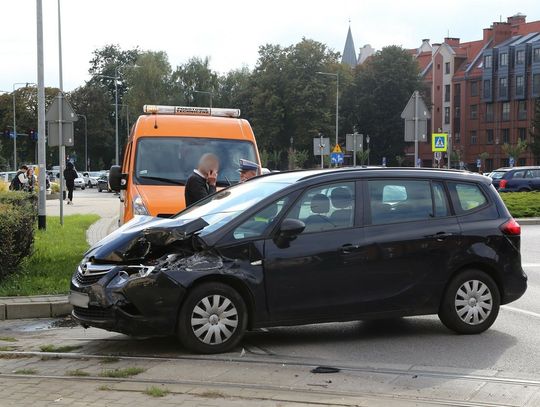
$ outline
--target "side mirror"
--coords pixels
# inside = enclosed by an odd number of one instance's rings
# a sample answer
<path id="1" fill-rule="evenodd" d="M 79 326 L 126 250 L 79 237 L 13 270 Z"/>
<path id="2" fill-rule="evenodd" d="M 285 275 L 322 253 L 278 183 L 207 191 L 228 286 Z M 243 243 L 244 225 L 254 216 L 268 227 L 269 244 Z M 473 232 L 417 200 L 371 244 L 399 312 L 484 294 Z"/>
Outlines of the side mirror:
<path id="1" fill-rule="evenodd" d="M 126 183 L 124 175 L 122 174 L 121 167 L 116 165 L 112 165 L 110 169 L 109 176 L 109 182 L 111 189 L 115 191 L 119 191 L 126 188 L 127 183 Z"/>
<path id="2" fill-rule="evenodd" d="M 285 218 L 281 224 L 279 231 L 280 236 L 287 239 L 291 239 L 295 237 L 304 231 L 305 227 L 305 223 L 297 219 Z"/>

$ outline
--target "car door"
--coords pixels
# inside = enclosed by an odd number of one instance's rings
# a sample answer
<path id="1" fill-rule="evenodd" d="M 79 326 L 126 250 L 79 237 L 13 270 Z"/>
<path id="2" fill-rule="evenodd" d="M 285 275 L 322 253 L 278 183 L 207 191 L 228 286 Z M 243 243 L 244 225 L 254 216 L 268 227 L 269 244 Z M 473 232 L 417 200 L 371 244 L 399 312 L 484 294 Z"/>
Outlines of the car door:
<path id="1" fill-rule="evenodd" d="M 540 169 L 531 169 L 527 171 L 526 177 L 530 188 L 534 191 L 540 191 Z"/>
<path id="2" fill-rule="evenodd" d="M 361 254 L 364 260 L 363 267 L 363 281 L 361 293 L 363 301 L 363 311 L 371 313 L 397 311 L 411 313 L 432 307 L 438 300 L 438 294 L 443 288 L 449 274 L 448 266 L 452 258 L 459 248 L 460 230 L 456 217 L 452 215 L 446 188 L 443 182 L 432 182 L 428 180 L 400 178 L 402 179 L 375 179 L 367 180 L 365 186 L 365 213 L 366 223 Z"/>
<path id="3" fill-rule="evenodd" d="M 358 273 L 353 260 L 362 239 L 362 230 L 358 223 L 358 201 L 356 197 L 356 184 L 353 180 L 323 184 L 308 188 L 291 207 L 284 217 L 283 221 L 291 219 L 299 220 L 305 224 L 305 229 L 294 238 L 282 240 L 277 232 L 265 240 L 265 255 L 264 266 L 266 293 L 269 313 L 273 320 L 284 321 L 288 320 L 299 321 L 313 319 L 321 320 L 347 314 L 356 313 Z"/>

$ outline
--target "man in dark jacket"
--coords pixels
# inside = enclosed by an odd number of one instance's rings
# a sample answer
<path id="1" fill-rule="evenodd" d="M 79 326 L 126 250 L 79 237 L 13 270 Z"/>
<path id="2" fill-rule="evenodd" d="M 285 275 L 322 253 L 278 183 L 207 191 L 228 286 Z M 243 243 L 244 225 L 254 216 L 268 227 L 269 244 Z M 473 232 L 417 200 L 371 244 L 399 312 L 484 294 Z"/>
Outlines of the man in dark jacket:
<path id="1" fill-rule="evenodd" d="M 199 162 L 197 170 L 196 168 L 186 182 L 185 191 L 185 197 L 186 207 L 191 205 L 196 202 L 215 192 L 216 190 L 216 183 L 219 166 L 219 160 L 217 156 L 208 152 L 202 156 Z"/>
<path id="2" fill-rule="evenodd" d="M 74 181 L 78 176 L 77 172 L 75 171 L 74 166 L 72 162 L 67 162 L 66 167 L 63 174 L 68 192 L 68 199 L 67 204 L 69 205 L 73 205 L 73 191 L 75 187 L 74 182 Z"/>

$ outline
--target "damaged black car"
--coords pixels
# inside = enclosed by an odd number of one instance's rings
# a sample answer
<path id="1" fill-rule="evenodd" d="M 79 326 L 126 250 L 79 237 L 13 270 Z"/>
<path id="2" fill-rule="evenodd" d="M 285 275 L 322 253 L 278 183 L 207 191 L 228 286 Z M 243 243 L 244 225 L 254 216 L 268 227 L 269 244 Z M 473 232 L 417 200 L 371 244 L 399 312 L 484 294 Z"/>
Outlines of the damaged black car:
<path id="1" fill-rule="evenodd" d="M 74 318 L 81 324 L 136 336 L 177 336 L 187 349 L 203 354 L 229 351 L 238 344 L 246 330 L 261 327 L 430 314 L 437 314 L 446 326 L 459 333 L 479 333 L 489 328 L 494 322 L 501 304 L 516 300 L 525 292 L 527 279 L 522 269 L 519 250 L 520 230 L 487 178 L 463 172 L 412 169 L 364 168 L 345 170 L 286 172 L 259 177 L 217 192 L 169 219 L 137 216 L 88 250 L 73 276 L 70 295 Z"/>

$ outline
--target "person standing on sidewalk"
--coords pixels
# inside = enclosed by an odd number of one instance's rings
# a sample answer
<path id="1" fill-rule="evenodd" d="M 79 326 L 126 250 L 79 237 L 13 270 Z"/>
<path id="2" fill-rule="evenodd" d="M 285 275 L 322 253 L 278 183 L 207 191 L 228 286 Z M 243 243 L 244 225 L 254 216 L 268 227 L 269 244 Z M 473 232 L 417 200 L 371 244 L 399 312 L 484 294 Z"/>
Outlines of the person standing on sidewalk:
<path id="1" fill-rule="evenodd" d="M 68 199 L 67 204 L 72 206 L 73 202 L 73 191 L 75 187 L 74 182 L 77 177 L 78 177 L 77 173 L 74 168 L 74 166 L 72 162 L 68 162 L 66 165 L 66 169 L 64 171 L 64 178 L 66 183 L 66 187 L 68 191 Z"/>

